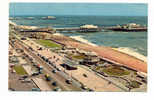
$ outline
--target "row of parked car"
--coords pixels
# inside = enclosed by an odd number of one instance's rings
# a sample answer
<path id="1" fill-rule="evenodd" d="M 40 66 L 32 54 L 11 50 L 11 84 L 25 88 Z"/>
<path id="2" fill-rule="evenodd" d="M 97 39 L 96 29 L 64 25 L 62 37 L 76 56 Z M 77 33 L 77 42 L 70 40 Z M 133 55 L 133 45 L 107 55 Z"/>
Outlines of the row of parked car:
<path id="1" fill-rule="evenodd" d="M 45 76 L 46 81 L 50 82 L 52 83 L 50 84 L 55 87 L 53 90 L 54 91 L 61 91 L 61 89 L 62 88 L 58 87 L 58 83 L 55 81 L 51 82 L 53 79 L 47 74 Z"/>
<path id="2" fill-rule="evenodd" d="M 36 76 L 43 73 L 43 71 L 42 73 L 43 68 L 38 66 L 38 65 L 33 59 L 33 58 L 28 55 L 24 53 L 23 59 L 24 58 L 26 58 L 24 57 L 28 58 L 28 59 L 32 65 L 33 66 L 38 69 L 37 70 L 37 71 L 32 73 L 32 76 Z"/>
<path id="3" fill-rule="evenodd" d="M 57 71 L 61 71 L 61 69 L 57 67 L 56 66 L 56 65 L 47 58 L 44 56 L 42 56 L 42 55 L 38 53 L 37 55 L 41 58 L 43 59 L 41 60 L 43 60 L 50 65 L 54 67 Z"/>

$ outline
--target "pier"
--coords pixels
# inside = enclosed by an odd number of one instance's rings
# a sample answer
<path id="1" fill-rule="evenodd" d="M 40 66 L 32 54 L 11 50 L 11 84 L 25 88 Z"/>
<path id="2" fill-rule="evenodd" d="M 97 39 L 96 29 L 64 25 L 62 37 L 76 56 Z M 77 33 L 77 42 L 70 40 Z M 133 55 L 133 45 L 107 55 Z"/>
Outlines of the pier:
<path id="1" fill-rule="evenodd" d="M 92 29 L 83 29 L 79 27 L 71 27 L 69 28 L 55 28 L 57 32 L 95 32 L 102 31 L 102 28 Z"/>
<path id="2" fill-rule="evenodd" d="M 102 28 L 98 27 L 99 26 L 89 25 L 82 25 L 84 26 L 77 27 L 63 28 L 55 28 L 57 32 L 97 32 L 102 31 Z"/>
<path id="3" fill-rule="evenodd" d="M 121 25 L 107 27 L 101 26 L 88 25 L 84 25 L 79 27 L 73 27 L 57 28 L 48 28 L 50 27 L 44 28 L 37 28 L 33 29 L 25 28 L 18 28 L 20 32 L 45 32 L 49 33 L 60 32 L 85 32 L 83 33 L 89 32 L 93 32 L 108 31 L 114 31 L 129 32 L 145 32 L 147 31 L 147 27 L 138 25 L 138 24 L 131 23 L 129 24 L 123 25 L 119 26 Z"/>

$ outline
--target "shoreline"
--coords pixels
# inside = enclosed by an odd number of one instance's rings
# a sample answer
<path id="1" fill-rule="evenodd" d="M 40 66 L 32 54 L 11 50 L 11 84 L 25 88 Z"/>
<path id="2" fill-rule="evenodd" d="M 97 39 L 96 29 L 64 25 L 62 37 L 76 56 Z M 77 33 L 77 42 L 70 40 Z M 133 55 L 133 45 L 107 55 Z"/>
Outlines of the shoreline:
<path id="1" fill-rule="evenodd" d="M 120 47 L 118 48 L 111 48 L 113 49 L 120 52 L 124 53 L 137 58 L 138 59 L 139 59 L 147 63 L 147 57 L 139 53 L 132 50 L 127 47 Z"/>
<path id="2" fill-rule="evenodd" d="M 121 47 L 115 48 L 111 47 L 112 49 L 126 54 L 130 56 L 132 56 L 145 62 L 147 62 L 147 57 L 143 55 L 138 52 L 132 50 L 128 47 Z M 82 38 L 82 36 L 68 36 L 71 38 L 83 43 L 94 46 L 99 46 L 95 44 L 90 42 L 87 40 Z M 61 35 L 63 35 L 62 33 Z M 60 33 L 59 34 L 60 36 Z"/>

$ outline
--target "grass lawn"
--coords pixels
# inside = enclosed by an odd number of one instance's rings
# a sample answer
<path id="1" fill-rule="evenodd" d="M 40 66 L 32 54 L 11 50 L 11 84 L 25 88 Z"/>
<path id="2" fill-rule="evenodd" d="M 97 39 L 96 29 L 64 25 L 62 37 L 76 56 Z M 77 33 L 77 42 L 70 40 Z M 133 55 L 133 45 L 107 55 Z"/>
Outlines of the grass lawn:
<path id="1" fill-rule="evenodd" d="M 14 69 L 15 70 L 17 74 L 22 75 L 28 74 L 27 73 L 22 66 L 15 66 Z"/>
<path id="2" fill-rule="evenodd" d="M 75 55 L 73 56 L 72 57 L 72 58 L 77 59 L 84 59 L 86 57 L 83 55 Z"/>
<path id="3" fill-rule="evenodd" d="M 141 86 L 139 85 L 143 85 L 142 84 L 134 80 L 130 82 L 129 87 L 134 88 L 139 88 Z"/>
<path id="4" fill-rule="evenodd" d="M 73 58 L 74 59 L 80 59 L 78 60 L 83 59 L 87 56 L 82 55 L 78 55 L 68 54 L 68 56 Z"/>
<path id="5" fill-rule="evenodd" d="M 98 66 L 94 69 L 97 71 L 98 71 L 103 67 L 99 66 Z"/>
<path id="6" fill-rule="evenodd" d="M 46 46 L 44 47 L 55 48 L 61 48 L 61 45 L 60 45 L 49 40 L 37 40 L 35 41 L 41 45 Z"/>
<path id="7" fill-rule="evenodd" d="M 109 75 L 118 76 L 129 75 L 130 73 L 130 72 L 121 68 L 117 66 L 111 66 L 109 67 L 102 70 L 102 71 Z"/>

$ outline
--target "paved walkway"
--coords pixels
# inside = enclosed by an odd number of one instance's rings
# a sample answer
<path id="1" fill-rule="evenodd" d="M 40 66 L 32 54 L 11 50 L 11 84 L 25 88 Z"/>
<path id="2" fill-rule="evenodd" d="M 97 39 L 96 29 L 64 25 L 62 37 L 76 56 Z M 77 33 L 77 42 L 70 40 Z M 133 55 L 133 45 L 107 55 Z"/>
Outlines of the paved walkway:
<path id="1" fill-rule="evenodd" d="M 36 85 L 41 89 L 39 90 L 46 91 L 52 91 L 52 90 L 48 84 L 47 83 L 47 82 L 42 79 L 38 78 L 33 78 L 31 79 L 35 82 L 34 83 L 38 84 Z"/>

